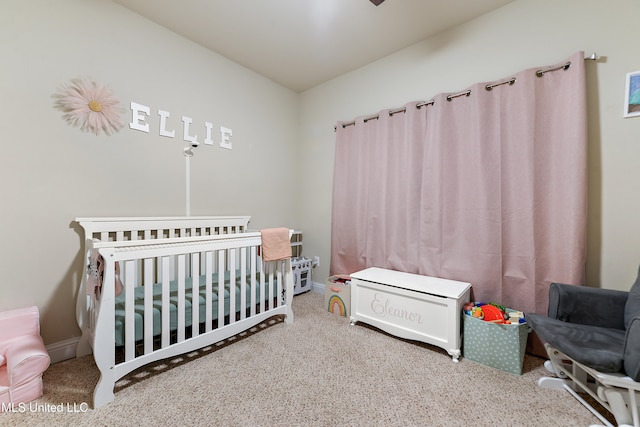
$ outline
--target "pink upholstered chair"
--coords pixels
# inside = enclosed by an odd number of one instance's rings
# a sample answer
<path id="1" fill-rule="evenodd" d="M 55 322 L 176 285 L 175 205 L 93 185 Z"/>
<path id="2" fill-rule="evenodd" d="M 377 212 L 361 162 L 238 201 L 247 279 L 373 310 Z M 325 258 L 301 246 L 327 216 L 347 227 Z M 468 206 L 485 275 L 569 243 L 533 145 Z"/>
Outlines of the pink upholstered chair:
<path id="1" fill-rule="evenodd" d="M 50 359 L 40 335 L 39 312 L 37 306 L 25 308 L 0 313 L 0 404 L 0 409 L 10 408 L 9 404 L 27 403 L 41 396 L 43 391 L 42 374 L 49 367 Z"/>

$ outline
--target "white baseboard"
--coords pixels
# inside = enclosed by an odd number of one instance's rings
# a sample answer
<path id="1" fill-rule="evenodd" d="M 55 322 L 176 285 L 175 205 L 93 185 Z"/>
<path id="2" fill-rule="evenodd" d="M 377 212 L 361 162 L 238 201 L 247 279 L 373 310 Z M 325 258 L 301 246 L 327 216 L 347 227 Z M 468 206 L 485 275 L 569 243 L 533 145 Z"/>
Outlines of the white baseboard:
<path id="1" fill-rule="evenodd" d="M 52 364 L 63 361 L 68 359 L 75 358 L 76 354 L 76 348 L 80 338 L 78 337 L 66 340 L 48 345 L 47 344 L 46 349 L 49 354 Z"/>
<path id="2" fill-rule="evenodd" d="M 325 284 L 323 283 L 316 282 L 312 282 L 312 291 L 315 292 L 319 293 L 324 294 L 325 290 Z"/>

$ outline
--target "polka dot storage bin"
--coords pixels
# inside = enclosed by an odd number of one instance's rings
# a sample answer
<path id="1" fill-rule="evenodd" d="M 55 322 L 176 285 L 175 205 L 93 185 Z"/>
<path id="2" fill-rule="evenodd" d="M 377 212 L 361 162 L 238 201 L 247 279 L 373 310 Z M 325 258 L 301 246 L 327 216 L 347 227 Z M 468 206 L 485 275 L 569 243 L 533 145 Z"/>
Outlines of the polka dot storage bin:
<path id="1" fill-rule="evenodd" d="M 521 376 L 528 334 L 530 329 L 526 323 L 520 324 L 499 324 L 488 322 L 463 314 L 463 356 L 473 361 Z"/>

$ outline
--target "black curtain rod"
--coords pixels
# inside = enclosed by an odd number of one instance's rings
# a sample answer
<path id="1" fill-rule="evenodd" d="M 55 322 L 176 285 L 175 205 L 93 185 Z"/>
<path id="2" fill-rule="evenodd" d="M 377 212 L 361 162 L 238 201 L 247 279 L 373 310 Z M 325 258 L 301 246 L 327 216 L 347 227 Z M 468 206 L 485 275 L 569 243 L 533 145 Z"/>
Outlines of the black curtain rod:
<path id="1" fill-rule="evenodd" d="M 562 69 L 566 71 L 571 66 L 571 62 L 569 61 L 564 64 L 545 69 L 536 70 L 536 77 L 543 77 L 545 73 Z M 495 87 L 505 84 L 513 85 L 516 81 L 515 76 L 504 81 L 485 85 L 485 90 L 490 91 Z M 449 95 L 446 97 L 447 101 L 451 101 L 456 98 L 464 96 L 471 96 L 471 90 L 466 90 L 459 93 Z M 406 107 L 395 109 L 388 112 L 389 116 L 392 116 L 398 113 L 402 113 L 406 112 Z M 421 102 L 415 105 L 419 109 L 426 106 L 434 104 L 434 100 L 423 102 Z M 370 120 L 379 119 L 379 114 L 375 114 L 364 118 L 363 122 L 367 122 Z M 584 58 L 584 60 L 591 60 L 596 61 L 598 58 L 595 52 L 589 56 Z M 355 125 L 355 120 L 341 124 L 343 128 L 350 126 Z M 337 126 L 334 126 L 334 131 L 337 131 Z"/>

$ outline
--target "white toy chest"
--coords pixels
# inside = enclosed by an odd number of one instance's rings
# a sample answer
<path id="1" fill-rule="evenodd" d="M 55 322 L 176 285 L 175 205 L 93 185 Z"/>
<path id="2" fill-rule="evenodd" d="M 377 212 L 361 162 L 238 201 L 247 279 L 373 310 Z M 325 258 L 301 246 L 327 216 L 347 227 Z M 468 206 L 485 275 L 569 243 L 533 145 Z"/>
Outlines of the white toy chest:
<path id="1" fill-rule="evenodd" d="M 443 348 L 451 355 L 454 362 L 458 362 L 461 352 L 461 320 L 462 306 L 470 300 L 471 283 L 462 282 L 401 272 L 373 267 L 351 274 L 351 325 L 359 321 L 369 324 L 398 337 L 423 342 Z"/>

